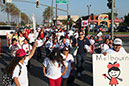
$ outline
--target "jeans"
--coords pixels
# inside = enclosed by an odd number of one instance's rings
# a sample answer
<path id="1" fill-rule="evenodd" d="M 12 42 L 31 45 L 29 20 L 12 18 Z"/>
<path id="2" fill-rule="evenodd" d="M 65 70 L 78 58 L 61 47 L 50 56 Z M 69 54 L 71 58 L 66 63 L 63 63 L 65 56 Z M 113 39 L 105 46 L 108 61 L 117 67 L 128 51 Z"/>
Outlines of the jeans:
<path id="1" fill-rule="evenodd" d="M 38 55 L 36 55 L 38 60 L 41 59 L 41 47 L 37 47 L 36 53 L 37 52 L 36 54 Z"/>
<path id="2" fill-rule="evenodd" d="M 83 71 L 84 71 L 84 66 L 86 55 L 86 53 L 82 54 L 77 54 L 77 72 L 79 73 Z"/>

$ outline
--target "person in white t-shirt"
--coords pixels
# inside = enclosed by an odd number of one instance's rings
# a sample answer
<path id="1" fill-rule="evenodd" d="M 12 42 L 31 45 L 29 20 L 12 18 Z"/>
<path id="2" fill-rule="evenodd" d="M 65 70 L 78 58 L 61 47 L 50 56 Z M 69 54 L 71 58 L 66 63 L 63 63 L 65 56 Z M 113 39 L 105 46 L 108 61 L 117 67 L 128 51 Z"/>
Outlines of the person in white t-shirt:
<path id="1" fill-rule="evenodd" d="M 66 42 L 66 37 L 63 37 L 62 41 L 60 43 L 60 50 L 61 50 L 65 47 L 69 47 L 71 45 Z"/>
<path id="2" fill-rule="evenodd" d="M 77 39 L 79 36 L 78 30 L 76 30 L 74 34 L 74 37 Z"/>
<path id="3" fill-rule="evenodd" d="M 106 50 L 103 54 L 105 55 L 110 54 L 127 54 L 127 53 L 123 47 L 122 46 L 122 40 L 120 38 L 116 38 L 113 43 L 113 48 L 110 48 Z"/>
<path id="4" fill-rule="evenodd" d="M 70 29 L 68 33 L 69 36 L 73 36 L 74 33 L 72 29 Z"/>
<path id="5" fill-rule="evenodd" d="M 61 86 L 61 76 L 63 76 L 66 72 L 68 67 L 68 63 L 65 61 L 63 61 L 63 59 L 61 55 L 60 56 L 60 52 L 58 48 L 55 48 L 49 56 L 47 59 L 46 57 L 43 63 L 43 70 L 44 76 L 48 77 L 49 79 L 49 86 Z M 61 71 L 63 66 L 64 68 L 65 66 L 65 69 L 63 73 Z M 47 73 L 46 71 L 47 69 Z"/>
<path id="6" fill-rule="evenodd" d="M 28 39 L 24 39 L 24 42 L 22 46 L 21 45 L 22 49 L 24 49 L 27 54 L 26 55 L 28 56 L 32 50 L 32 46 L 28 43 L 29 40 Z M 30 61 L 28 61 L 28 66 L 27 64 L 28 71 L 30 68 Z"/>
<path id="7" fill-rule="evenodd" d="M 58 43 L 58 40 L 56 38 L 52 41 L 54 42 L 50 44 L 52 45 L 50 45 L 49 49 L 52 53 L 52 51 L 54 48 L 59 48 L 60 47 Z"/>
<path id="8" fill-rule="evenodd" d="M 94 53 L 95 45 L 94 46 L 95 42 L 94 37 L 92 35 L 89 40 L 91 44 L 92 48 L 91 46 L 92 54 Z"/>
<path id="9" fill-rule="evenodd" d="M 36 52 L 37 50 L 37 55 L 36 56 L 38 61 L 41 57 L 41 48 L 43 44 L 43 42 L 40 37 L 41 36 L 39 36 L 36 41 L 38 44 Z"/>
<path id="10" fill-rule="evenodd" d="M 108 48 L 109 50 L 109 40 L 110 39 L 106 38 L 104 43 L 100 45 L 101 54 L 102 53 L 104 53 Z"/>
<path id="11" fill-rule="evenodd" d="M 33 28 L 28 36 L 29 42 L 33 47 L 33 45 L 35 41 L 35 37 L 36 39 L 34 32 Z"/>
<path id="12" fill-rule="evenodd" d="M 28 39 L 24 39 L 24 42 L 22 46 L 21 45 L 22 49 L 24 49 L 25 50 L 27 54 L 25 55 L 29 55 L 32 50 L 32 46 L 28 43 L 30 41 Z"/>
<path id="13" fill-rule="evenodd" d="M 62 54 L 61 54 L 64 60 L 68 62 L 68 68 L 65 74 L 62 76 L 63 80 L 63 86 L 67 86 L 67 82 L 68 78 L 70 75 L 71 69 L 71 65 L 73 69 L 75 69 L 74 60 L 73 56 L 70 54 L 69 55 L 69 51 L 68 47 L 64 47 L 63 52 Z M 64 72 L 64 66 L 62 69 L 62 72 Z"/>
<path id="14" fill-rule="evenodd" d="M 20 40 L 20 44 L 21 46 L 24 42 L 25 37 L 24 37 L 22 33 L 21 32 L 19 36 Z"/>
<path id="15" fill-rule="evenodd" d="M 21 49 L 19 49 L 16 53 L 16 57 L 12 59 L 12 60 L 9 64 L 5 69 L 4 73 L 7 74 L 12 75 L 12 78 L 14 81 L 12 86 L 29 86 L 28 79 L 28 74 L 26 64 L 27 66 L 28 62 L 34 54 L 35 50 L 37 46 L 37 44 L 36 42 L 32 50 L 32 51 L 29 56 L 26 56 L 26 54 L 25 50 Z"/>

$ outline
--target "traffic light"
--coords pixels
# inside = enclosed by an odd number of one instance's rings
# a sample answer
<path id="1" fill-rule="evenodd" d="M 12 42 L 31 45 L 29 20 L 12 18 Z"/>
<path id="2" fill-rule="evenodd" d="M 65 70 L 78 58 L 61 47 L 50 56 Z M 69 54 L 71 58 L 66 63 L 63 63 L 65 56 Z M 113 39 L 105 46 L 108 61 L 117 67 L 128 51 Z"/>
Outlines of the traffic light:
<path id="1" fill-rule="evenodd" d="M 39 8 L 39 0 L 36 0 L 36 8 Z"/>
<path id="2" fill-rule="evenodd" d="M 7 1 L 3 0 L 3 4 L 7 3 L 5 2 Z"/>
<path id="3" fill-rule="evenodd" d="M 68 26 L 70 23 L 70 15 L 68 15 Z"/>
<path id="4" fill-rule="evenodd" d="M 108 0 L 108 4 L 107 5 L 110 10 L 112 7 L 112 0 Z"/>
<path id="5" fill-rule="evenodd" d="M 70 15 L 68 15 L 68 20 L 70 20 Z"/>

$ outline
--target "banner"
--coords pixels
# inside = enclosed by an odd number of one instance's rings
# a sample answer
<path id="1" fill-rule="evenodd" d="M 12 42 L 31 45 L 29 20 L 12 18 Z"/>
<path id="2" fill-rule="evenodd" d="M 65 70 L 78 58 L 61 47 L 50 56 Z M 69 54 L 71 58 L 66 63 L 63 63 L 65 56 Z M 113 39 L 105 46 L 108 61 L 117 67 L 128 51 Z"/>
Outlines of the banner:
<path id="1" fill-rule="evenodd" d="M 109 55 L 103 56 L 105 55 L 99 54 L 93 54 L 92 59 L 93 57 L 93 86 L 129 86 L 129 54 L 125 55 L 120 55 L 122 54 L 118 55 L 119 54 L 115 55 L 111 54 Z"/>
<path id="2" fill-rule="evenodd" d="M 31 17 L 31 18 L 33 22 L 33 28 L 36 33 L 36 21 L 33 13 Z"/>
<path id="3" fill-rule="evenodd" d="M 82 27 L 87 26 L 88 26 L 88 20 L 82 20 Z"/>

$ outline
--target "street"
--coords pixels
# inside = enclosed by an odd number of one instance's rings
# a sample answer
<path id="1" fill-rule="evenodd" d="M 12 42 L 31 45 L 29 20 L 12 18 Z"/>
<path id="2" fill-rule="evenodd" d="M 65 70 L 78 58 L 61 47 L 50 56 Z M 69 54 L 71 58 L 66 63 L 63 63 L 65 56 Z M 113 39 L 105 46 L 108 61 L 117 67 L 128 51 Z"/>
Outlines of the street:
<path id="1" fill-rule="evenodd" d="M 43 49 L 42 52 L 42 59 L 39 60 L 41 61 L 37 61 L 37 59 L 35 55 L 31 60 L 31 66 L 29 74 L 29 80 L 30 86 L 48 86 L 48 80 L 47 78 L 43 76 L 42 68 L 42 64 L 44 56 L 45 51 Z M 85 75 L 80 78 L 76 79 L 78 78 L 75 79 L 74 83 L 68 85 L 71 86 L 94 86 L 91 84 L 93 84 L 92 69 L 92 59 L 91 54 L 88 54 L 87 58 L 85 60 Z M 4 39 L 2 39 L 2 55 L 0 57 L 0 76 L 3 76 L 2 75 L 5 67 L 11 60 L 10 55 L 7 47 L 6 46 L 6 40 Z M 127 52 L 129 52 L 129 38 L 122 38 L 123 42 L 124 42 L 123 45 Z M 1 83 L 2 77 L 0 77 L 0 81 Z M 2 83 L 1 84 L 0 82 L 0 86 L 2 86 Z"/>

